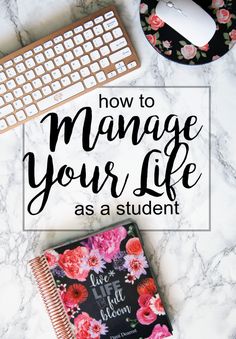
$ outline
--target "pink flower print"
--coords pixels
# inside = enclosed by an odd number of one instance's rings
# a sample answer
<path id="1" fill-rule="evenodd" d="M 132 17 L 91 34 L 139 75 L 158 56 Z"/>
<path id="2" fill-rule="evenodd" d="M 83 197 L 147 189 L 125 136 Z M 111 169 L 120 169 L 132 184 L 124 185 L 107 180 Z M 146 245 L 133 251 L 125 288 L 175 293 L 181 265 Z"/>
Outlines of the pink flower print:
<path id="1" fill-rule="evenodd" d="M 44 252 L 44 256 L 46 257 L 48 264 L 50 268 L 54 268 L 57 264 L 59 258 L 59 254 L 54 250 L 48 250 Z"/>
<path id="2" fill-rule="evenodd" d="M 217 19 L 217 21 L 222 24 L 224 24 L 228 23 L 231 19 L 231 14 L 228 10 L 224 9 L 219 9 L 219 11 L 218 9 L 216 13 Z"/>
<path id="3" fill-rule="evenodd" d="M 187 45 L 187 44 L 181 48 L 181 52 L 183 56 L 186 60 L 190 60 L 194 58 L 195 57 L 197 52 L 197 48 L 193 45 Z"/>
<path id="4" fill-rule="evenodd" d="M 157 317 L 157 315 L 152 311 L 150 307 L 142 307 L 136 312 L 137 320 L 143 325 L 149 325 L 155 321 L 156 321 Z"/>
<path id="5" fill-rule="evenodd" d="M 155 314 L 160 315 L 165 315 L 165 311 L 160 297 L 159 294 L 156 294 L 156 296 L 151 298 L 150 303 L 150 307 Z"/>
<path id="6" fill-rule="evenodd" d="M 224 6 L 224 0 L 212 0 L 212 4 L 211 7 L 215 9 L 218 9 Z"/>
<path id="7" fill-rule="evenodd" d="M 158 324 L 158 325 L 155 326 L 151 335 L 151 336 L 145 339 L 162 339 L 168 337 L 172 335 L 169 331 L 167 327 L 167 326 Z"/>
<path id="8" fill-rule="evenodd" d="M 132 255 L 127 255 L 123 258 L 125 259 L 124 267 L 128 269 L 128 271 L 138 279 L 139 279 L 142 274 L 146 274 L 146 272 L 145 268 L 149 267 L 148 266 L 146 259 L 143 254 L 142 254 L 138 256 Z"/>
<path id="9" fill-rule="evenodd" d="M 94 236 L 90 239 L 90 244 L 92 248 L 98 250 L 100 254 L 105 261 L 109 263 L 113 260 L 114 256 L 119 252 L 120 252 L 120 245 L 122 241 L 126 237 L 127 233 L 126 229 L 122 226 L 121 226 L 114 229 L 98 234 Z"/>
<path id="10" fill-rule="evenodd" d="M 58 263 L 59 265 L 64 271 L 67 277 L 72 279 L 76 279 L 80 281 L 85 281 L 89 273 L 89 270 L 84 268 L 83 265 L 84 259 L 88 257 L 89 255 L 89 250 L 85 247 L 78 246 L 78 247 L 72 250 L 67 250 L 62 254 L 60 255 Z"/>

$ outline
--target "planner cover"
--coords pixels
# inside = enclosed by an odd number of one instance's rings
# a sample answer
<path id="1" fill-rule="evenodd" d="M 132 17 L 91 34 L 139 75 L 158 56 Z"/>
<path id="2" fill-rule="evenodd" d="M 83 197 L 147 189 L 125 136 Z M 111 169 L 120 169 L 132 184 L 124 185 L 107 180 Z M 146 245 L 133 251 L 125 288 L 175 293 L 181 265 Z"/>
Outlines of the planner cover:
<path id="1" fill-rule="evenodd" d="M 43 255 L 32 260 L 31 266 L 58 338 L 95 339 L 118 339 L 122 338 L 137 339 L 160 339 L 170 337 L 172 333 L 172 328 L 160 297 L 157 285 L 146 256 L 138 228 L 134 222 L 128 221 L 121 224 L 110 227 L 79 240 L 45 251 Z"/>

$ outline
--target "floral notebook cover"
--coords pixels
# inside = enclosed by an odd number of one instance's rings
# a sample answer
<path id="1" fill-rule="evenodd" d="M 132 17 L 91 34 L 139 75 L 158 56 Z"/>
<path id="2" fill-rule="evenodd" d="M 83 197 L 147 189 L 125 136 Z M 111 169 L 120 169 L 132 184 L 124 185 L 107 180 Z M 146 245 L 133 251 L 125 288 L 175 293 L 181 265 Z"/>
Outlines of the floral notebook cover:
<path id="1" fill-rule="evenodd" d="M 138 339 L 160 339 L 170 337 L 172 333 L 172 328 L 159 295 L 157 286 L 144 251 L 139 231 L 135 223 L 130 221 L 110 227 L 88 237 L 44 252 L 45 257 L 61 300 L 73 333 L 76 339 L 117 339 L 121 338 Z"/>

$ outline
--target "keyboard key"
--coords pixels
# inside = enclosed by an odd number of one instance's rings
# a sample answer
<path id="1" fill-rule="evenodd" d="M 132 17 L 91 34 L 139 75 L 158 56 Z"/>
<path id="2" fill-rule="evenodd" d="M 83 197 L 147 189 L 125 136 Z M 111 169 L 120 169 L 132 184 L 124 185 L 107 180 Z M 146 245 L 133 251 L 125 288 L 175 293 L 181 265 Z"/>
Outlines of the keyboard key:
<path id="1" fill-rule="evenodd" d="M 75 43 L 78 45 L 79 45 L 84 42 L 84 39 L 82 35 L 80 34 L 79 34 L 75 36 L 74 39 Z"/>
<path id="2" fill-rule="evenodd" d="M 5 105 L 5 104 L 4 100 L 0 97 L 0 107 Z"/>
<path id="3" fill-rule="evenodd" d="M 104 22 L 103 25 L 104 29 L 107 31 L 108 31 L 118 26 L 118 22 L 116 18 L 112 18 L 109 20 Z"/>
<path id="4" fill-rule="evenodd" d="M 127 47 L 123 49 L 118 51 L 113 54 L 109 56 L 110 61 L 113 63 L 115 63 L 119 61 L 124 59 L 132 54 L 130 49 L 131 48 Z"/>
<path id="5" fill-rule="evenodd" d="M 66 62 L 68 62 L 74 59 L 74 56 L 72 52 L 70 51 L 66 53 L 63 55 L 63 56 Z"/>
<path id="6" fill-rule="evenodd" d="M 101 25 L 98 25 L 94 27 L 93 30 L 96 36 L 97 36 L 103 33 L 104 31 Z"/>
<path id="7" fill-rule="evenodd" d="M 88 43 L 83 44 L 83 49 L 84 47 L 85 52 L 89 52 L 93 50 L 93 46 L 91 42 L 86 42 Z"/>
<path id="8" fill-rule="evenodd" d="M 83 31 L 83 27 L 81 26 L 79 26 L 75 28 L 74 31 L 75 34 L 79 33 Z"/>
<path id="9" fill-rule="evenodd" d="M 60 66 L 64 64 L 64 58 L 63 60 L 62 56 L 58 56 L 60 57 L 56 57 L 54 60 L 56 66 Z"/>
<path id="10" fill-rule="evenodd" d="M 90 28 L 94 26 L 93 21 L 89 21 L 84 24 L 84 28 L 86 29 Z"/>
<path id="11" fill-rule="evenodd" d="M 110 50 L 108 46 L 104 45 L 106 46 L 104 46 L 100 48 L 100 52 L 102 56 L 106 56 L 106 55 L 110 54 Z"/>
<path id="12" fill-rule="evenodd" d="M 127 42 L 125 38 L 123 37 L 119 39 L 115 41 L 113 41 L 112 44 L 111 42 L 109 46 L 110 46 L 112 52 L 116 51 L 126 46 L 127 46 Z"/>
<path id="13" fill-rule="evenodd" d="M 104 19 L 109 19 L 114 16 L 114 12 L 112 11 L 107 12 L 104 16 L 106 18 Z"/>
<path id="14" fill-rule="evenodd" d="M 16 76 L 16 72 L 14 68 L 10 68 L 6 70 L 6 75 L 7 73 L 8 78 L 15 77 Z"/>
<path id="15" fill-rule="evenodd" d="M 3 119 L 1 119 L 0 122 L 0 130 L 3 130 L 7 128 L 7 124 L 5 120 Z"/>
<path id="16" fill-rule="evenodd" d="M 6 106 L 5 106 L 0 109 L 0 118 L 5 116 L 14 112 L 13 106 L 10 104 Z"/>
<path id="17" fill-rule="evenodd" d="M 36 77 L 34 72 L 35 71 L 31 70 L 27 72 L 26 71 L 25 75 L 27 79 L 27 80 L 31 80 L 35 78 Z"/>
<path id="18" fill-rule="evenodd" d="M 101 57 L 99 52 L 96 50 L 90 53 L 91 60 L 92 59 L 94 61 L 100 59 L 100 57 Z"/>
<path id="19" fill-rule="evenodd" d="M 5 74 L 6 73 L 2 72 L 0 74 L 0 82 L 3 82 L 7 79 Z"/>
<path id="20" fill-rule="evenodd" d="M 61 77 L 62 75 L 60 71 L 61 70 L 56 69 L 52 71 L 52 76 L 54 80 L 55 78 L 55 80 Z"/>
<path id="21" fill-rule="evenodd" d="M 56 55 L 55 54 L 52 48 L 49 49 L 44 52 L 44 53 L 47 59 L 51 59 L 52 58 Z"/>
<path id="22" fill-rule="evenodd" d="M 54 48 L 57 55 L 58 55 L 64 52 L 65 50 L 62 44 L 59 44 L 54 47 Z"/>
<path id="23" fill-rule="evenodd" d="M 26 69 L 25 65 L 22 63 L 20 63 L 16 65 L 16 71 L 19 73 L 23 73 Z"/>
<path id="24" fill-rule="evenodd" d="M 134 61 L 132 62 L 127 65 L 128 69 L 131 69 L 136 67 L 137 65 L 138 64 Z"/>
<path id="25" fill-rule="evenodd" d="M 37 89 L 41 87 L 42 87 L 42 83 L 40 79 L 34 79 L 32 83 L 34 88 Z"/>
<path id="26" fill-rule="evenodd" d="M 90 65 L 91 72 L 92 71 L 94 73 L 100 70 L 100 67 L 98 63 L 96 62 Z"/>
<path id="27" fill-rule="evenodd" d="M 39 66 L 35 68 L 35 73 L 39 76 L 45 73 L 45 71 L 42 65 Z"/>
<path id="28" fill-rule="evenodd" d="M 109 60 L 106 58 L 104 58 L 99 61 L 99 62 L 102 68 L 105 68 L 109 66 L 110 64 Z"/>
<path id="29" fill-rule="evenodd" d="M 55 40 L 53 40 L 55 44 L 57 44 L 62 41 L 63 41 L 63 37 L 61 36 L 57 36 L 57 37 L 53 39 Z"/>
<path id="30" fill-rule="evenodd" d="M 85 78 L 86 77 L 90 75 L 90 71 L 88 67 L 84 67 L 86 68 L 82 68 L 80 71 L 81 76 Z"/>
<path id="31" fill-rule="evenodd" d="M 24 53 L 24 58 L 26 59 L 32 56 L 33 56 L 33 52 L 31 50 Z M 36 51 L 35 53 L 37 53 Z M 34 49 L 34 51 L 35 51 L 35 50 Z"/>
<path id="32" fill-rule="evenodd" d="M 125 64 L 122 60 L 121 62 L 119 62 L 116 64 L 115 65 L 116 69 L 120 68 L 125 66 Z"/>
<path id="33" fill-rule="evenodd" d="M 16 124 L 17 122 L 17 121 L 14 115 L 11 115 L 6 118 L 6 119 L 8 126 L 12 126 Z"/>
<path id="34" fill-rule="evenodd" d="M 102 71 L 97 73 L 96 72 L 96 77 L 99 83 L 100 83 L 106 80 L 106 76 L 104 72 Z"/>
<path id="35" fill-rule="evenodd" d="M 94 39 L 93 42 L 94 46 L 97 48 L 103 46 L 104 43 L 101 37 L 98 37 Z"/>
<path id="36" fill-rule="evenodd" d="M 13 95 L 11 94 L 13 93 L 8 92 L 10 93 L 7 93 L 4 95 L 4 99 L 6 103 L 12 102 L 14 99 Z"/>
<path id="37" fill-rule="evenodd" d="M 43 74 L 42 80 L 44 84 L 48 84 L 48 83 L 52 82 L 52 78 L 51 78 L 50 74 L 45 74 L 44 76 Z"/>
<path id="38" fill-rule="evenodd" d="M 117 69 L 118 73 L 122 73 L 126 71 L 128 69 L 126 68 L 128 67 L 124 66 L 122 67 L 121 67 Z"/>
<path id="39" fill-rule="evenodd" d="M 42 95 L 40 91 L 38 90 L 32 93 L 33 100 L 34 99 L 36 101 L 41 99 L 42 97 Z"/>
<path id="40" fill-rule="evenodd" d="M 65 87 L 70 85 L 71 83 L 70 78 L 67 76 L 61 79 L 62 86 L 63 85 Z"/>
<path id="41" fill-rule="evenodd" d="M 42 88 L 43 95 L 46 96 L 51 94 L 52 92 L 51 88 L 48 86 L 46 86 Z"/>
<path id="42" fill-rule="evenodd" d="M 13 59 L 14 63 L 18 63 L 22 61 L 23 61 L 23 57 L 20 55 L 18 56 Z"/>
<path id="43" fill-rule="evenodd" d="M 73 37 L 73 31 L 69 30 L 71 31 L 69 31 L 65 33 L 64 34 L 64 38 L 67 39 L 71 37 L 72 35 Z"/>
<path id="44" fill-rule="evenodd" d="M 115 38 L 119 38 L 119 37 L 123 36 L 123 33 L 120 27 L 117 28 L 112 31 L 112 33 Z"/>
<path id="45" fill-rule="evenodd" d="M 55 68 L 54 63 L 51 61 L 49 61 L 44 64 L 44 65 L 47 71 L 50 71 Z"/>
<path id="46" fill-rule="evenodd" d="M 25 77 L 23 76 L 25 75 L 21 75 L 17 77 L 16 76 L 16 81 L 18 85 L 21 85 L 25 83 L 26 81 Z"/>
<path id="47" fill-rule="evenodd" d="M 94 76 L 90 76 L 89 78 L 84 79 L 84 83 L 86 88 L 90 88 L 94 87 L 97 83 L 95 78 Z"/>
<path id="48" fill-rule="evenodd" d="M 38 113 L 39 112 L 36 106 L 37 105 L 32 105 L 30 106 L 25 109 L 25 114 L 26 112 L 27 116 L 32 116 Z"/>
<path id="49" fill-rule="evenodd" d="M 109 32 L 108 32 L 104 34 L 103 37 L 104 42 L 107 43 L 111 42 L 113 39 L 113 37 L 111 33 Z"/>
<path id="50" fill-rule="evenodd" d="M 91 29 L 89 29 L 83 33 L 85 40 L 89 40 L 93 38 L 94 36 L 94 35 Z"/>
<path id="51" fill-rule="evenodd" d="M 8 61 L 3 64 L 4 68 L 8 68 L 13 66 L 13 62 L 14 61 L 10 60 Z"/>
<path id="52" fill-rule="evenodd" d="M 43 51 L 43 47 L 41 45 L 34 48 L 34 53 L 38 53 L 42 51 Z"/>
<path id="53" fill-rule="evenodd" d="M 65 41 L 64 44 L 67 50 L 72 49 L 74 46 L 74 44 L 72 40 L 73 39 L 69 39 Z"/>
<path id="54" fill-rule="evenodd" d="M 80 76 L 78 72 L 75 72 L 70 75 L 73 82 L 78 82 L 76 81 L 80 80 Z"/>
<path id="55" fill-rule="evenodd" d="M 6 92 L 6 88 L 4 84 L 1 84 L 0 87 L 0 94 L 4 94 Z"/>
<path id="56" fill-rule="evenodd" d="M 23 96 L 23 92 L 21 88 L 18 88 L 14 90 L 13 93 L 16 98 L 18 98 L 22 96 Z"/>
<path id="57" fill-rule="evenodd" d="M 53 46 L 53 42 L 51 40 L 46 42 L 43 44 L 43 46 L 45 49 Z"/>
<path id="58" fill-rule="evenodd" d="M 16 118 L 19 120 L 17 121 L 22 121 L 26 119 L 26 116 L 23 110 L 20 110 L 20 111 L 16 113 Z"/>
<path id="59" fill-rule="evenodd" d="M 14 102 L 13 105 L 16 110 L 23 108 L 23 104 L 21 100 L 18 100 Z"/>
<path id="60" fill-rule="evenodd" d="M 88 55 L 85 55 L 81 57 L 81 61 L 82 65 L 86 65 L 90 63 L 90 59 Z"/>
<path id="61" fill-rule="evenodd" d="M 11 90 L 16 87 L 16 84 L 14 80 L 12 79 L 13 80 L 9 80 L 6 84 L 7 88 L 10 90 Z"/>
<path id="62" fill-rule="evenodd" d="M 63 101 L 80 93 L 84 91 L 84 87 L 82 83 L 80 82 L 73 85 L 58 92 L 57 95 L 54 94 L 38 102 L 38 106 L 40 110 L 45 110 L 52 107 L 53 106 L 58 103 Z"/>
<path id="63" fill-rule="evenodd" d="M 29 95 L 24 97 L 23 96 L 23 101 L 25 105 L 28 105 L 32 103 L 33 101 L 31 96 Z"/>
<path id="64" fill-rule="evenodd" d="M 73 70 L 76 70 L 80 68 L 81 66 L 80 62 L 77 60 L 75 60 L 71 62 L 71 66 Z"/>
<path id="65" fill-rule="evenodd" d="M 27 68 L 31 68 L 35 66 L 35 62 L 33 58 L 30 58 L 26 60 L 25 63 Z"/>
<path id="66" fill-rule="evenodd" d="M 78 57 L 84 54 L 84 53 L 81 47 L 78 47 L 73 50 L 73 51 L 76 57 Z"/>
<path id="67" fill-rule="evenodd" d="M 27 94 L 33 91 L 32 85 L 30 83 L 26 83 L 28 84 L 23 85 L 23 91 Z"/>
<path id="68" fill-rule="evenodd" d="M 112 78 L 116 76 L 117 74 L 117 72 L 115 71 L 113 71 L 107 74 L 108 78 Z"/>
<path id="69" fill-rule="evenodd" d="M 104 21 L 104 20 L 103 16 L 100 16 L 94 19 L 95 24 L 98 24 Z"/>
<path id="70" fill-rule="evenodd" d="M 39 64 L 43 63 L 45 60 L 45 58 L 43 54 L 41 52 L 39 55 L 38 53 L 35 57 L 36 62 Z"/>
<path id="71" fill-rule="evenodd" d="M 66 75 L 70 73 L 71 73 L 71 69 L 69 65 L 65 65 L 61 67 L 61 70 L 64 75 Z"/>
<path id="72" fill-rule="evenodd" d="M 57 82 L 52 83 L 52 85 L 51 85 L 54 92 L 59 91 L 57 90 L 61 89 L 61 85 L 59 81 L 55 81 Z"/>

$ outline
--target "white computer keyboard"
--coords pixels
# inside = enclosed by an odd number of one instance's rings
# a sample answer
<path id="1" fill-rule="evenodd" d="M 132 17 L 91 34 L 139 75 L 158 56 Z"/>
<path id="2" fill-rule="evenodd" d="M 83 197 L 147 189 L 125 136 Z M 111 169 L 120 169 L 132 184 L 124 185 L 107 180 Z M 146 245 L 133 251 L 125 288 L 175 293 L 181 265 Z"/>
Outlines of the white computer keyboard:
<path id="1" fill-rule="evenodd" d="M 136 53 L 114 6 L 110 6 L 98 11 L 87 17 L 82 19 L 75 23 L 49 35 L 28 46 L 9 55 L 0 60 L 0 133 L 3 133 L 41 114 L 45 113 L 63 103 L 130 72 L 138 68 L 140 64 Z"/>

